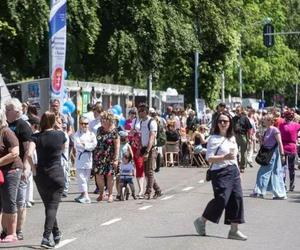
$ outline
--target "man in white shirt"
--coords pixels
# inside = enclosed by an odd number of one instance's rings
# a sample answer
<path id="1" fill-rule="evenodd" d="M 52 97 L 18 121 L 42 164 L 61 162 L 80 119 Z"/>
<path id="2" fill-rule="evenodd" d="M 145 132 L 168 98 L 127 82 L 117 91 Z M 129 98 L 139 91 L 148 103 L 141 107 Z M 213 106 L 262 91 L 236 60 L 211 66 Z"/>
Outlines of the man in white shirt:
<path id="1" fill-rule="evenodd" d="M 93 108 L 93 112 L 94 120 L 90 121 L 89 122 L 89 130 L 95 134 L 96 136 L 98 128 L 101 126 L 101 120 L 100 122 L 102 111 L 103 113 L 103 108 L 100 103 L 96 103 L 98 104 L 95 104 Z"/>
<path id="2" fill-rule="evenodd" d="M 94 105 L 92 103 L 88 103 L 87 106 L 87 113 L 83 114 L 83 117 L 87 118 L 89 122 L 90 122 L 96 118 L 94 118 L 93 107 Z"/>
<path id="3" fill-rule="evenodd" d="M 147 104 L 141 103 L 138 108 L 138 112 L 140 120 L 140 126 L 141 138 L 142 148 L 141 152 L 144 158 L 144 165 L 145 175 L 147 180 L 145 196 L 145 199 L 150 199 L 151 197 L 152 187 L 155 192 L 153 198 L 155 199 L 161 196 L 162 194 L 161 190 L 156 181 L 154 177 L 154 173 L 153 169 L 154 169 L 157 156 L 157 152 L 155 148 L 155 144 L 157 129 L 157 124 L 155 120 L 149 116 L 149 108 Z"/>

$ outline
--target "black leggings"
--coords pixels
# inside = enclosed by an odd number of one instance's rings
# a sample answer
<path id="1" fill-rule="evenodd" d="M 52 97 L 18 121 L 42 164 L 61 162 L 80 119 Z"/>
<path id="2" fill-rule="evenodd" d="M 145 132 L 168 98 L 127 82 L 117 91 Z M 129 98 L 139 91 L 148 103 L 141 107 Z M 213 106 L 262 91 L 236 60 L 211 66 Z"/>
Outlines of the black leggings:
<path id="1" fill-rule="evenodd" d="M 48 178 L 36 176 L 35 179 L 38 191 L 44 204 L 45 208 L 45 216 L 46 216 L 45 220 L 43 237 L 47 239 L 49 239 L 52 231 L 53 234 L 57 234 L 59 230 L 58 227 L 56 216 L 59 203 L 61 200 L 61 196 L 63 192 L 64 187 L 64 183 L 60 181 L 58 182 Z"/>

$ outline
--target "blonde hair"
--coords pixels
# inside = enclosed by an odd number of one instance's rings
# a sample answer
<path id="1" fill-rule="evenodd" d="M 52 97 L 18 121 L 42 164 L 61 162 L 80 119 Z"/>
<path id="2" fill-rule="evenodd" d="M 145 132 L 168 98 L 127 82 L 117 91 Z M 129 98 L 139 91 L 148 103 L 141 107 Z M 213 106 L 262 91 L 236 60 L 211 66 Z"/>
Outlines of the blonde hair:
<path id="1" fill-rule="evenodd" d="M 275 118 L 273 114 L 269 113 L 265 115 L 264 119 L 268 120 L 272 122 L 272 125 L 275 121 Z"/>
<path id="2" fill-rule="evenodd" d="M 103 111 L 103 113 L 101 115 L 101 120 L 106 120 L 110 122 L 112 124 L 113 124 L 116 118 L 115 117 L 113 113 L 108 111 Z"/>

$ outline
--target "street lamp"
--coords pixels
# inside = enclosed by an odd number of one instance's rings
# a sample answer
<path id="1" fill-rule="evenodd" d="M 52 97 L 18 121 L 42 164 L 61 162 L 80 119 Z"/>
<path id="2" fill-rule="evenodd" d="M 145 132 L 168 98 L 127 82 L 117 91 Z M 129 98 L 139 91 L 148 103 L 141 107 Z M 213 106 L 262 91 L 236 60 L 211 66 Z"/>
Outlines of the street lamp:
<path id="1" fill-rule="evenodd" d="M 242 91 L 243 86 L 242 65 L 242 58 L 241 45 L 240 43 L 239 52 L 239 94 L 241 101 L 241 105 L 242 103 L 243 94 Z"/>

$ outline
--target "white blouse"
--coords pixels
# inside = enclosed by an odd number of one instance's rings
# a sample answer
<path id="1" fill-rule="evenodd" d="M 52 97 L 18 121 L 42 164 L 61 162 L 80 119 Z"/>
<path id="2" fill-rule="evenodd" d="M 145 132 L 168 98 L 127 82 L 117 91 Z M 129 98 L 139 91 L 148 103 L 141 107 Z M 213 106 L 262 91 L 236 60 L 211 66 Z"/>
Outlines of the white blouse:
<path id="1" fill-rule="evenodd" d="M 219 169 L 227 167 L 229 165 L 234 165 L 238 166 L 237 160 L 238 148 L 235 137 L 233 136 L 230 138 L 226 138 L 220 135 L 214 135 L 210 136 L 208 141 L 207 146 L 206 158 L 207 160 L 215 155 L 226 155 L 226 154 L 230 153 L 230 149 L 234 149 L 235 159 L 233 160 L 226 160 L 222 162 L 212 164 L 211 169 L 212 170 L 219 170 Z M 217 154 L 216 154 L 217 148 L 218 150 Z"/>

